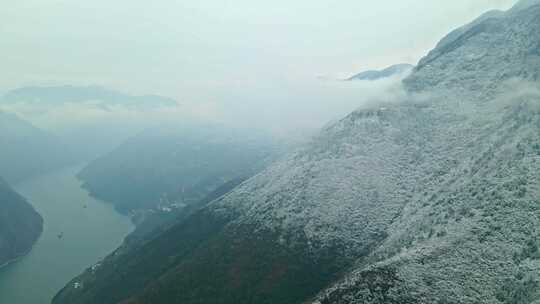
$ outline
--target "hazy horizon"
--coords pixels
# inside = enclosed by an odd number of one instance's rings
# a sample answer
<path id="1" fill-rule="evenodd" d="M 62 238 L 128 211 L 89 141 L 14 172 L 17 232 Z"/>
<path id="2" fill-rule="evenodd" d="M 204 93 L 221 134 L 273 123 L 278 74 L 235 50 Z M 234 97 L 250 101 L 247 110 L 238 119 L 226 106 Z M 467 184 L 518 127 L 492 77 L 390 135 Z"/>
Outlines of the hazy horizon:
<path id="1" fill-rule="evenodd" d="M 141 1 L 107 1 L 26 0 L 8 4 L 0 13 L 0 47 L 10 60 L 4 63 L 4 76 L 0 81 L 0 92 L 28 85 L 50 86 L 59 85 L 97 85 L 120 90 L 133 94 L 158 94 L 176 99 L 182 107 L 174 113 L 175 119 L 231 124 L 242 122 L 242 127 L 253 127 L 287 135 L 292 130 L 312 130 L 357 108 L 387 86 L 378 84 L 374 87 L 364 84 L 347 85 L 338 81 L 364 70 L 382 68 L 398 63 L 416 64 L 444 35 L 490 9 L 508 9 L 516 0 L 481 0 L 473 2 L 464 0 L 448 2 L 414 0 L 396 1 L 297 1 L 293 3 L 282 1 L 166 1 L 158 4 Z M 75 113 L 70 109 L 69 116 L 80 117 L 87 113 Z"/>

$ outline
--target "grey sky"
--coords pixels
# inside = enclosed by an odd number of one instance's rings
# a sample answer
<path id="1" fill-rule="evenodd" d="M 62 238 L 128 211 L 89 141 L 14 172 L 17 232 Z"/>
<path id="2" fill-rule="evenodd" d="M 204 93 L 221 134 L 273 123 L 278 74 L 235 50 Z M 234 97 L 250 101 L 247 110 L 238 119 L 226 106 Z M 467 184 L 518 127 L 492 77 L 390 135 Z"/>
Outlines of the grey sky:
<path id="1" fill-rule="evenodd" d="M 153 93 L 171 96 L 185 104 L 199 105 L 204 113 L 215 104 L 225 106 L 229 100 L 237 99 L 247 103 L 278 87 L 294 91 L 298 86 L 306 88 L 313 79 L 344 77 L 369 68 L 376 68 L 399 62 L 414 63 L 445 34 L 490 9 L 508 9 L 516 0 L 379 0 L 375 1 L 353 0 L 264 0 L 197 0 L 183 1 L 161 0 L 0 0 L 3 4 L 0 13 L 0 46 L 2 57 L 2 76 L 0 80 L 0 91 L 24 85 L 95 84 L 122 89 L 134 93 Z M 289 102 L 294 95 L 272 96 L 278 104 Z"/>

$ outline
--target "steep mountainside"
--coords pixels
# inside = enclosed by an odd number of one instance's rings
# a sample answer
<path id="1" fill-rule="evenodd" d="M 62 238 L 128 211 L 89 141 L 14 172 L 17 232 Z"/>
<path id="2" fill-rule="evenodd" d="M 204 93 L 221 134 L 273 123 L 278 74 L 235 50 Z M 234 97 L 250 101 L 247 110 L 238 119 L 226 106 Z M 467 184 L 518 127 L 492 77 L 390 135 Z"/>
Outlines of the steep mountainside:
<path id="1" fill-rule="evenodd" d="M 536 81 L 540 79 L 540 72 L 537 67 L 540 63 L 540 34 L 537 30 L 538 18 L 538 4 L 534 5 L 535 1 L 521 1 L 515 8 L 506 13 L 495 11 L 489 12 L 470 24 L 458 29 L 443 39 L 434 50 L 419 62 L 412 76 L 405 81 L 411 90 L 441 89 L 460 90 L 466 89 L 472 94 L 482 94 L 486 91 L 497 87 L 500 83 L 513 77 L 525 80 Z"/>
<path id="2" fill-rule="evenodd" d="M 53 303 L 237 303 L 311 303 L 315 304 L 408 303 L 538 303 L 540 296 L 540 86 L 538 82 L 540 34 L 540 5 L 535 1 L 522 1 L 509 12 L 492 12 L 447 36 L 421 62 L 404 82 L 408 97 L 400 102 L 359 110 L 327 128 L 307 146 L 275 164 L 140 247 L 130 250 L 120 249 L 96 267 L 85 272 L 57 295 Z"/>
<path id="3" fill-rule="evenodd" d="M 0 146 L 2 150 L 0 154 L 0 171 L 8 182 L 14 183 L 31 176 L 43 173 L 49 170 L 70 164 L 74 162 L 75 158 L 67 146 L 63 142 L 53 135 L 35 127 L 15 115 L 0 111 Z"/>
<path id="4" fill-rule="evenodd" d="M 3 265 L 27 253 L 30 249 L 41 233 L 43 222 L 39 214 L 27 203 L 25 199 L 12 190 L 3 180 L 0 180 L 0 265 Z"/>
<path id="5" fill-rule="evenodd" d="M 181 207 L 200 200 L 226 182 L 239 178 L 250 176 L 262 168 L 275 154 L 276 148 L 270 139 L 256 139 L 252 136 L 236 132 L 218 129 L 213 127 L 199 130 L 170 128 L 149 130 L 132 138 L 110 153 L 92 162 L 78 175 L 92 195 L 112 203 L 123 212 L 141 209 Z"/>
<path id="6" fill-rule="evenodd" d="M 208 194 L 207 196 L 200 200 L 192 203 L 181 208 L 177 208 L 169 210 L 155 209 L 145 212 L 141 212 L 133 218 L 137 224 L 135 230 L 126 237 L 125 242 L 125 249 L 132 247 L 130 246 L 138 247 L 153 239 L 170 228 L 191 215 L 212 201 L 224 195 L 229 192 L 244 181 L 247 177 L 245 178 L 238 178 L 227 182 Z"/>
<path id="7" fill-rule="evenodd" d="M 399 75 L 403 75 L 408 73 L 415 67 L 410 64 L 396 64 L 382 70 L 371 70 L 362 72 L 351 77 L 346 80 L 350 80 L 348 81 L 355 80 L 367 80 L 371 81 L 378 80 L 395 76 Z"/>

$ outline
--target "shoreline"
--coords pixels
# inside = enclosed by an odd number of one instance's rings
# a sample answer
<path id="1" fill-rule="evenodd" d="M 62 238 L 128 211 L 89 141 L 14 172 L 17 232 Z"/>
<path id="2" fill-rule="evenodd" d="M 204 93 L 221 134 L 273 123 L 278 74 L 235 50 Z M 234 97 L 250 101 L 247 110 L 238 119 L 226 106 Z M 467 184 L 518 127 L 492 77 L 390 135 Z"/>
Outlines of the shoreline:
<path id="1" fill-rule="evenodd" d="M 33 243 L 27 251 L 7 261 L 2 264 L 0 264 L 0 272 L 6 267 L 19 261 L 31 253 L 35 246 L 40 240 L 43 235 L 44 231 L 44 221 L 40 214 L 38 213 L 40 217 L 42 220 L 41 228 L 39 233 Z"/>
<path id="2" fill-rule="evenodd" d="M 32 205 L 28 202 L 39 216 L 41 219 L 41 228 L 39 233 L 36 237 L 32 244 L 27 251 L 5 262 L 1 264 L 0 265 L 0 272 L 6 267 L 17 262 L 25 257 L 31 253 L 35 246 L 40 240 L 43 235 L 44 231 L 44 220 L 40 213 L 37 212 L 33 205 Z"/>
<path id="3" fill-rule="evenodd" d="M 0 264 L 0 271 L 1 271 L 6 267 L 19 261 L 28 255 L 32 250 L 34 246 L 34 244 L 28 251 L 10 260 L 9 260 L 2 264 Z M 37 241 L 36 242 L 37 244 Z"/>
<path id="4" fill-rule="evenodd" d="M 118 213 L 112 206 L 89 196 L 87 191 L 80 187 L 80 181 L 76 179 L 75 175 L 79 168 L 71 167 L 62 169 L 16 185 L 15 189 L 25 197 L 42 216 L 45 224 L 38 240 L 26 253 L 22 249 L 0 261 L 3 266 L 0 270 L 0 303 L 20 303 L 24 299 L 26 304 L 41 304 L 52 298 L 75 277 L 122 245 L 127 235 L 133 231 L 134 226 L 130 218 Z M 67 231 L 66 236 L 61 242 L 56 238 L 59 231 Z M 88 210 L 83 209 L 82 204 L 88 204 Z M 63 222 L 66 217 L 75 219 Z M 32 288 L 32 292 L 28 294 L 27 288 Z"/>
<path id="5" fill-rule="evenodd" d="M 12 259 L 7 261 L 2 264 L 0 264 L 0 271 L 1 271 L 6 267 L 19 261 L 28 255 L 29 255 L 41 238 L 43 234 L 43 228 L 30 248 L 25 252 Z"/>

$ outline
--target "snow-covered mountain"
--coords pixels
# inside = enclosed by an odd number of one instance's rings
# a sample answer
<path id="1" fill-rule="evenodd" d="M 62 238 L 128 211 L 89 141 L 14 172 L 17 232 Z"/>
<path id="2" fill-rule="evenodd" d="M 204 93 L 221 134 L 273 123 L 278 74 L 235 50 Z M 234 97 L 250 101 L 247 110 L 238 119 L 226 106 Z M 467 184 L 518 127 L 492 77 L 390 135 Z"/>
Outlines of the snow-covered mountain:
<path id="1" fill-rule="evenodd" d="M 491 91 L 505 81 L 514 77 L 524 80 L 537 81 L 540 77 L 540 72 L 537 68 L 540 64 L 540 34 L 537 30 L 538 20 L 538 4 L 534 6 L 535 1 L 522 1 L 515 7 L 507 12 L 493 11 L 487 13 L 471 23 L 454 31 L 440 41 L 436 48 L 420 61 L 413 73 L 405 82 L 411 90 L 427 90 L 440 89 L 461 90 L 465 89 L 474 94 L 484 94 Z"/>
<path id="2" fill-rule="evenodd" d="M 538 78 L 540 67 L 540 5 L 535 1 L 522 1 L 508 12 L 491 12 L 448 35 L 424 58 L 404 82 L 407 95 L 400 103 L 382 104 L 359 110 L 325 129 L 310 144 L 273 165 L 149 242 L 133 249 L 121 248 L 98 267 L 79 276 L 55 298 L 54 303 L 309 303 L 317 304 L 397 303 L 539 303 L 540 296 L 540 85 Z M 84 288 L 73 289 L 75 282 Z"/>

